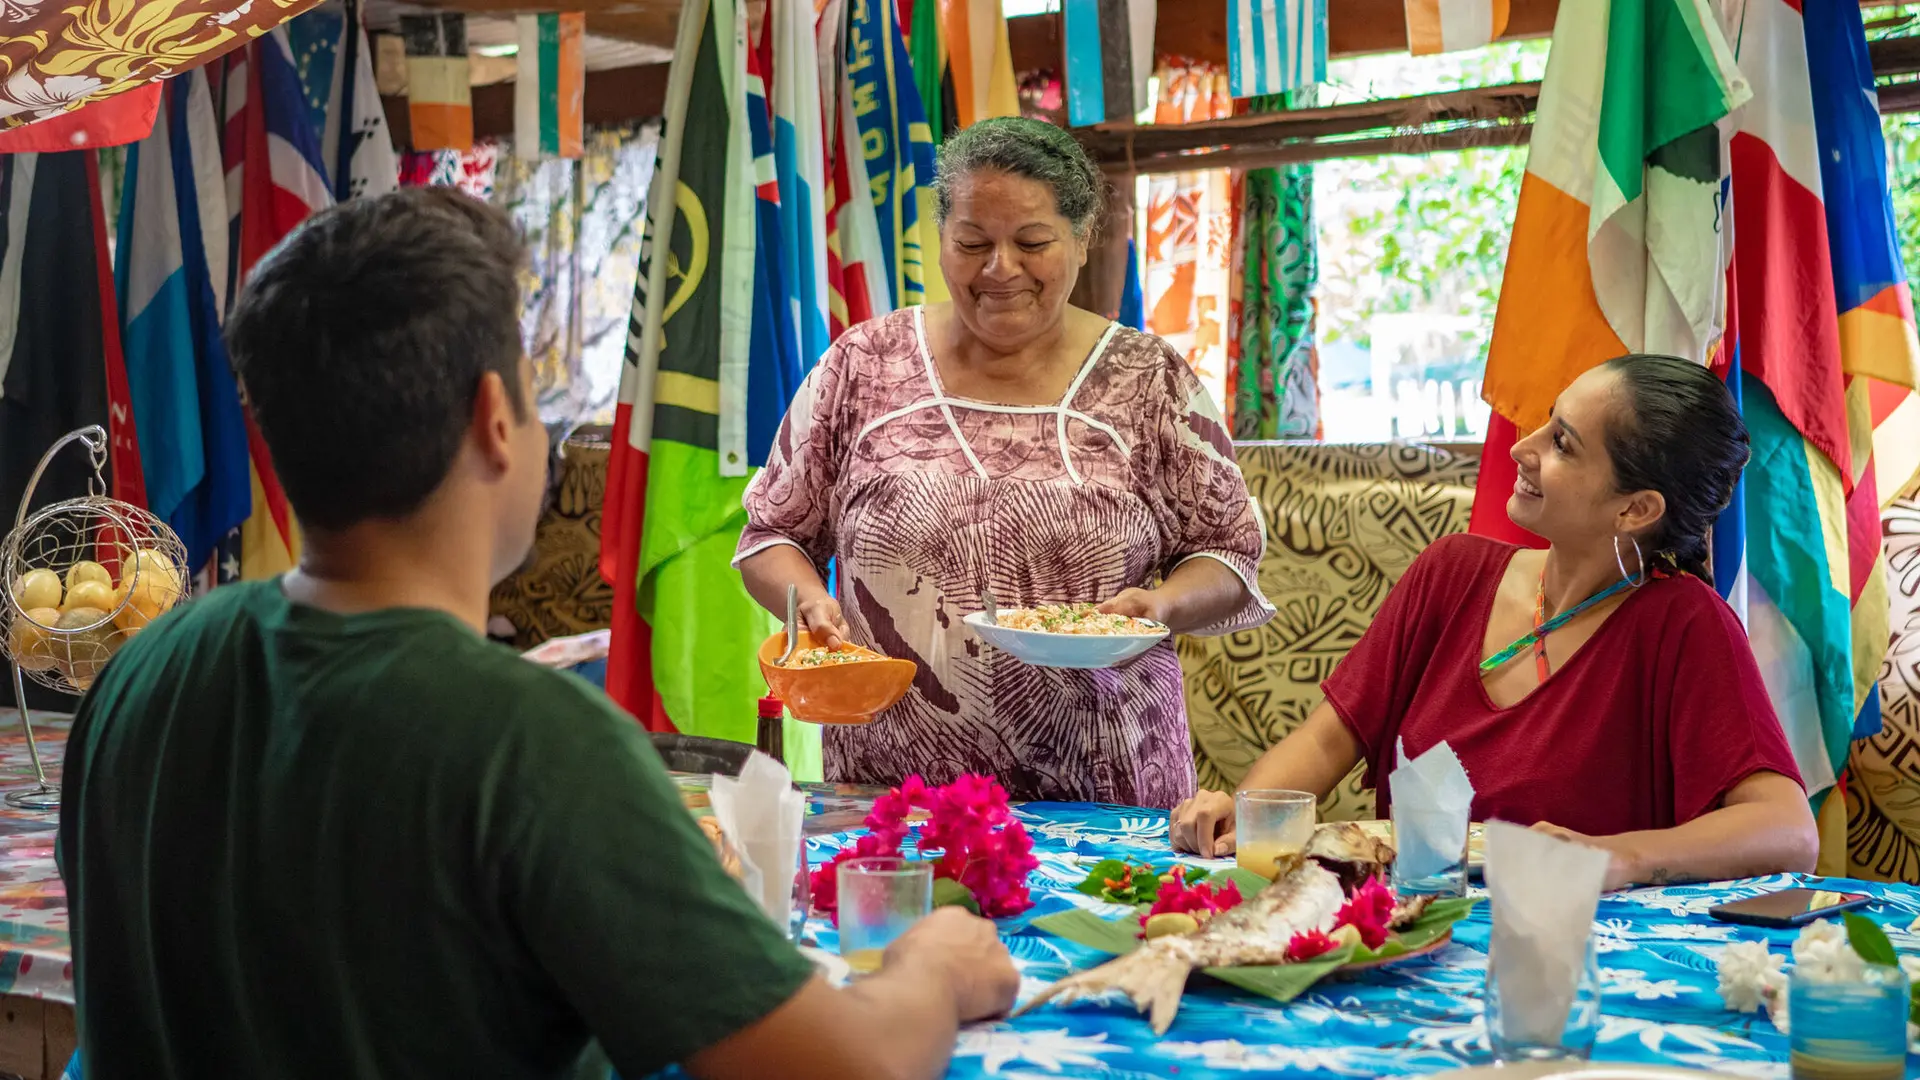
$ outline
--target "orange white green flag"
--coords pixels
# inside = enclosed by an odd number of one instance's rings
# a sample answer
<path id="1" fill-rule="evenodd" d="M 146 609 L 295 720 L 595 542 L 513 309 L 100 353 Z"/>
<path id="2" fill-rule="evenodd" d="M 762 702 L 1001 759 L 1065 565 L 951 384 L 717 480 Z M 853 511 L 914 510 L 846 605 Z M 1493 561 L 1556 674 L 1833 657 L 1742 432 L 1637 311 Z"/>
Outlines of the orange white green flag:
<path id="1" fill-rule="evenodd" d="M 1483 394 L 1493 410 L 1472 521 L 1473 532 L 1528 541 L 1506 518 L 1505 507 L 1515 475 L 1506 451 L 1517 435 L 1544 422 L 1559 391 L 1586 369 L 1625 352 L 1662 352 L 1706 362 L 1722 334 L 1725 311 L 1721 181 L 1726 174 L 1721 122 L 1752 95 L 1708 0 L 1593 0 L 1560 6 L 1539 103 L 1488 358 Z"/>

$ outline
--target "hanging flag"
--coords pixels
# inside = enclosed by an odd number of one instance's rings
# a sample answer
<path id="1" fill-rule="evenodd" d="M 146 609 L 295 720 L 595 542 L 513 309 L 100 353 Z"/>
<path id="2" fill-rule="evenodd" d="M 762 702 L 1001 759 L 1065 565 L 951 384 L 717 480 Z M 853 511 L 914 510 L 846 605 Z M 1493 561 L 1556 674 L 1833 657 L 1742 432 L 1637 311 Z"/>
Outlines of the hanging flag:
<path id="1" fill-rule="evenodd" d="M 1751 96 L 1708 0 L 1656 0 L 1647 4 L 1598 1 L 1561 6 L 1540 98 L 1489 351 L 1483 394 L 1493 408 L 1470 527 L 1476 533 L 1537 544 L 1506 517 L 1516 469 L 1508 453 L 1516 437 L 1546 421 L 1553 399 L 1573 378 L 1598 363 L 1630 351 L 1660 352 L 1706 362 L 1724 319 L 1720 185 L 1724 171 L 1718 122 Z"/>
<path id="2" fill-rule="evenodd" d="M 470 75 L 464 16 L 459 14 L 400 15 L 399 19 L 407 57 L 409 112 L 412 145 L 415 150 L 470 149 L 473 141 Z"/>
<path id="3" fill-rule="evenodd" d="M 880 232 L 867 171 L 864 146 L 856 121 L 850 80 L 842 73 L 839 80 L 839 122 L 836 128 L 829 194 L 829 236 L 830 334 L 835 339 L 847 329 L 893 309 L 891 282 Z"/>
<path id="4" fill-rule="evenodd" d="M 320 146 L 335 203 L 376 196 L 398 189 L 399 163 L 374 75 L 373 54 L 367 37 L 360 0 L 346 0 L 337 60 L 332 69 L 332 80 Z"/>
<path id="5" fill-rule="evenodd" d="M 54 442 L 76 428 L 97 423 L 109 431 L 110 494 L 124 501 L 145 506 L 135 429 L 128 400 L 107 251 L 97 154 L 88 150 L 51 154 L 19 153 L 0 156 L 0 510 L 8 530 L 38 461 Z M 84 450 L 75 447 L 55 458 L 37 488 L 34 507 L 87 494 L 93 468 Z M 11 701 L 12 685 L 0 689 L 0 701 Z"/>
<path id="6" fill-rule="evenodd" d="M 1149 104 L 1149 80 L 1152 70 L 1157 0 L 1063 0 L 1062 8 L 1066 88 L 1070 125 L 1080 126 L 1104 123 L 1131 123 Z"/>
<path id="7" fill-rule="evenodd" d="M 798 329 L 797 356 L 804 373 L 830 345 L 825 196 L 826 177 L 822 95 L 817 66 L 815 25 L 811 0 L 771 0 L 769 21 L 773 44 L 773 135 L 780 201 L 780 241 L 783 275 L 791 293 L 792 323 Z"/>
<path id="8" fill-rule="evenodd" d="M 938 0 L 947 65 L 958 115 L 956 125 L 963 128 L 990 117 L 1020 115 L 1018 91 L 1012 63 L 1008 29 L 1000 0 Z M 1145 35 L 1150 60 L 1152 33 Z"/>
<path id="9" fill-rule="evenodd" d="M 932 0 L 916 5 L 903 0 L 899 5 L 901 18 L 908 26 L 907 39 L 914 80 L 928 123 L 934 145 L 938 146 L 946 130 L 942 107 L 945 97 L 943 90 L 947 74 L 947 48 L 943 38 L 938 4 Z"/>
<path id="10" fill-rule="evenodd" d="M 150 137 L 129 148 L 117 247 L 116 288 L 119 296 L 127 372 L 151 509 L 179 534 L 193 568 L 206 564 L 222 537 L 251 514 L 245 420 L 219 332 L 228 259 L 226 195 L 216 121 L 205 67 L 167 82 L 162 112 Z"/>
<path id="11" fill-rule="evenodd" d="M 582 109 L 584 96 L 584 12 L 520 15 L 517 19 L 519 41 L 514 91 L 515 113 L 515 152 L 523 160 L 538 160 L 544 157 L 578 159 L 583 153 Z"/>
<path id="12" fill-rule="evenodd" d="M 1419 56 L 1480 48 L 1499 38 L 1505 31 L 1509 16 L 1509 0 L 1405 0 L 1405 15 L 1411 55 Z"/>
<path id="13" fill-rule="evenodd" d="M 797 318 L 801 312 L 787 272 L 792 263 L 784 251 L 782 191 L 760 53 L 749 50 L 746 57 L 746 110 L 755 187 L 752 315 L 746 401 L 746 463 L 749 468 L 763 467 L 789 402 L 798 388 L 808 365 L 803 363 Z"/>
<path id="14" fill-rule="evenodd" d="M 331 5 L 324 5 L 285 22 L 284 26 L 311 126 L 317 131 L 323 131 L 327 123 L 332 91 L 337 84 L 336 66 L 340 61 L 348 13 Z"/>
<path id="15" fill-rule="evenodd" d="M 304 108 L 287 32 L 279 29 L 237 55 L 227 69 L 225 158 L 236 291 L 260 259 L 308 217 L 333 204 L 319 136 Z M 249 415 L 246 420 L 253 513 L 223 545 L 216 576 L 219 581 L 273 577 L 296 566 L 301 546 L 299 530 L 261 434 Z"/>
<path id="16" fill-rule="evenodd" d="M 1746 620 L 1754 651 L 1810 793 L 1820 796 L 1844 769 L 1853 741 L 1880 731 L 1878 679 L 1890 638 L 1876 456 L 1878 425 L 1893 418 L 1920 374 L 1920 352 L 1886 186 L 1884 147 L 1860 10 L 1832 0 L 1757 0 L 1739 13 L 1737 62 L 1751 74 L 1757 96 L 1737 114 L 1732 141 L 1734 329 L 1738 391 L 1755 450 L 1737 505 L 1715 528 L 1716 564 L 1738 569 L 1721 586 Z M 1844 802 L 1830 799 L 1822 806 L 1822 872 L 1846 872 Z M 1911 451 L 1893 449 L 1920 436 L 1919 425 L 1888 441 L 1889 482 L 1897 489 L 1911 473 Z"/>
<path id="17" fill-rule="evenodd" d="M 1231 88 L 1233 97 L 1253 97 L 1273 94 L 1324 81 L 1328 50 L 1326 0 L 1228 0 L 1227 45 Z"/>
<path id="18" fill-rule="evenodd" d="M 1144 297 L 1139 269 L 1139 257 L 1134 238 L 1129 236 L 1127 246 L 1127 262 L 1117 322 L 1136 330 L 1145 331 Z"/>
<path id="19" fill-rule="evenodd" d="M 887 277 L 889 301 L 883 310 L 945 300 L 948 295 L 936 261 L 939 248 L 933 191 L 934 157 L 931 132 L 925 120 L 906 47 L 890 3 L 885 0 L 850 0 L 846 51 L 849 101 L 864 159 Z"/>

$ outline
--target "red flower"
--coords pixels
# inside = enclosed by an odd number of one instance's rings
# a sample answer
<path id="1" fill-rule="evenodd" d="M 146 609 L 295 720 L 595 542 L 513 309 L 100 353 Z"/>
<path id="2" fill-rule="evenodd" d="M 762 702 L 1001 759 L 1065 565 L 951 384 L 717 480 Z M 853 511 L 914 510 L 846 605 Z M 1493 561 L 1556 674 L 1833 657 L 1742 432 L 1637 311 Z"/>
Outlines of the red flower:
<path id="1" fill-rule="evenodd" d="M 815 871 L 809 879 L 815 910 L 837 917 L 836 869 L 842 859 L 875 855 L 900 857 L 909 828 L 905 820 L 914 809 L 927 810 L 929 818 L 920 828 L 916 847 L 922 858 L 933 858 L 935 878 L 950 878 L 967 887 L 986 917 L 1015 915 L 1033 906 L 1026 883 L 1028 874 L 1038 866 L 1028 833 L 1012 815 L 1005 790 L 988 776 L 966 775 L 943 787 L 929 788 L 917 774 L 876 800 L 865 822 L 869 832 Z"/>
<path id="2" fill-rule="evenodd" d="M 1167 913 L 1204 914 L 1209 916 L 1239 905 L 1244 899 L 1233 882 L 1213 887 L 1203 883 L 1187 885 L 1185 881 L 1186 867 L 1176 864 L 1169 874 L 1174 880 L 1162 882 L 1155 899 L 1148 912 L 1140 917 L 1141 927 L 1152 916 Z"/>
<path id="3" fill-rule="evenodd" d="M 1336 914 L 1335 928 L 1352 925 L 1359 933 L 1363 944 L 1370 949 L 1378 949 L 1389 937 L 1388 925 L 1395 903 L 1394 894 L 1379 878 L 1371 878 L 1356 890 Z"/>
<path id="4" fill-rule="evenodd" d="M 1289 962 L 1302 962 L 1313 959 L 1332 951 L 1336 948 L 1336 944 L 1325 932 L 1314 930 L 1296 933 L 1289 942 L 1284 958 Z"/>

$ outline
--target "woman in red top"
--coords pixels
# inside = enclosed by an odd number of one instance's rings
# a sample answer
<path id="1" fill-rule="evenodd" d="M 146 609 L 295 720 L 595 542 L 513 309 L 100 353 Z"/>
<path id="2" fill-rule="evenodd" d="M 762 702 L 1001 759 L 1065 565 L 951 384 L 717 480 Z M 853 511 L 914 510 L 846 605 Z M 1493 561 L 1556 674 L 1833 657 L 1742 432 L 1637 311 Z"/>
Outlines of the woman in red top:
<path id="1" fill-rule="evenodd" d="M 1507 511 L 1515 522 L 1550 541 L 1542 552 L 1477 537 L 1452 535 L 1431 545 L 1411 566 L 1361 640 L 1325 684 L 1326 703 L 1250 768 L 1241 786 L 1328 792 L 1362 759 L 1387 817 L 1396 739 L 1412 758 L 1444 739 L 1457 752 L 1475 786 L 1474 819 L 1515 821 L 1613 852 L 1609 887 L 1812 870 L 1819 841 L 1797 770 L 1739 621 L 1710 585 L 1706 536 L 1749 458 L 1749 436 L 1722 381 L 1701 366 L 1673 358 L 1635 355 L 1616 359 L 1579 377 L 1560 397 L 1549 422 L 1513 447 L 1519 471 Z M 1233 800 L 1220 792 L 1204 792 L 1176 808 L 1171 831 L 1176 848 L 1219 856 L 1234 850 Z"/>

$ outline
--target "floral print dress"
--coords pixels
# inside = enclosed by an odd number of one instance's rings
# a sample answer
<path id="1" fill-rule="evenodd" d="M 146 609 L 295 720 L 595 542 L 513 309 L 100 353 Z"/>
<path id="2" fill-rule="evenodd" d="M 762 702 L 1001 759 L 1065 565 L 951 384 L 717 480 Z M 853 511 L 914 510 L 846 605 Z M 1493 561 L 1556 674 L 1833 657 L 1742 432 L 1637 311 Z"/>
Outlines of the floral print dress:
<path id="1" fill-rule="evenodd" d="M 1158 339 L 1113 324 L 1092 351 L 1058 405 L 1013 407 L 952 397 L 945 392 L 926 344 L 922 309 L 912 307 L 854 327 L 828 350 L 794 399 L 765 467 L 745 493 L 748 517 L 735 562 L 782 543 L 796 546 L 824 573 L 832 560 L 838 596 L 856 641 L 919 666 L 911 692 L 869 725 L 827 728 L 824 743 L 826 776 L 833 781 L 892 784 L 914 773 L 938 784 L 970 772 L 995 775 L 1015 799 L 1080 800 L 1169 808 L 1195 789 L 1180 664 L 1170 639 L 1120 668 L 1088 671 L 1030 667 L 980 641 L 962 622 L 990 588 L 1002 608 L 1106 600 L 1128 587 L 1149 587 L 1188 558 L 1218 559 L 1248 586 L 1244 602 L 1227 620 L 1198 632 L 1215 635 L 1261 625 L 1274 613 L 1256 587 L 1264 533 L 1218 413 L 1181 357 Z"/>

